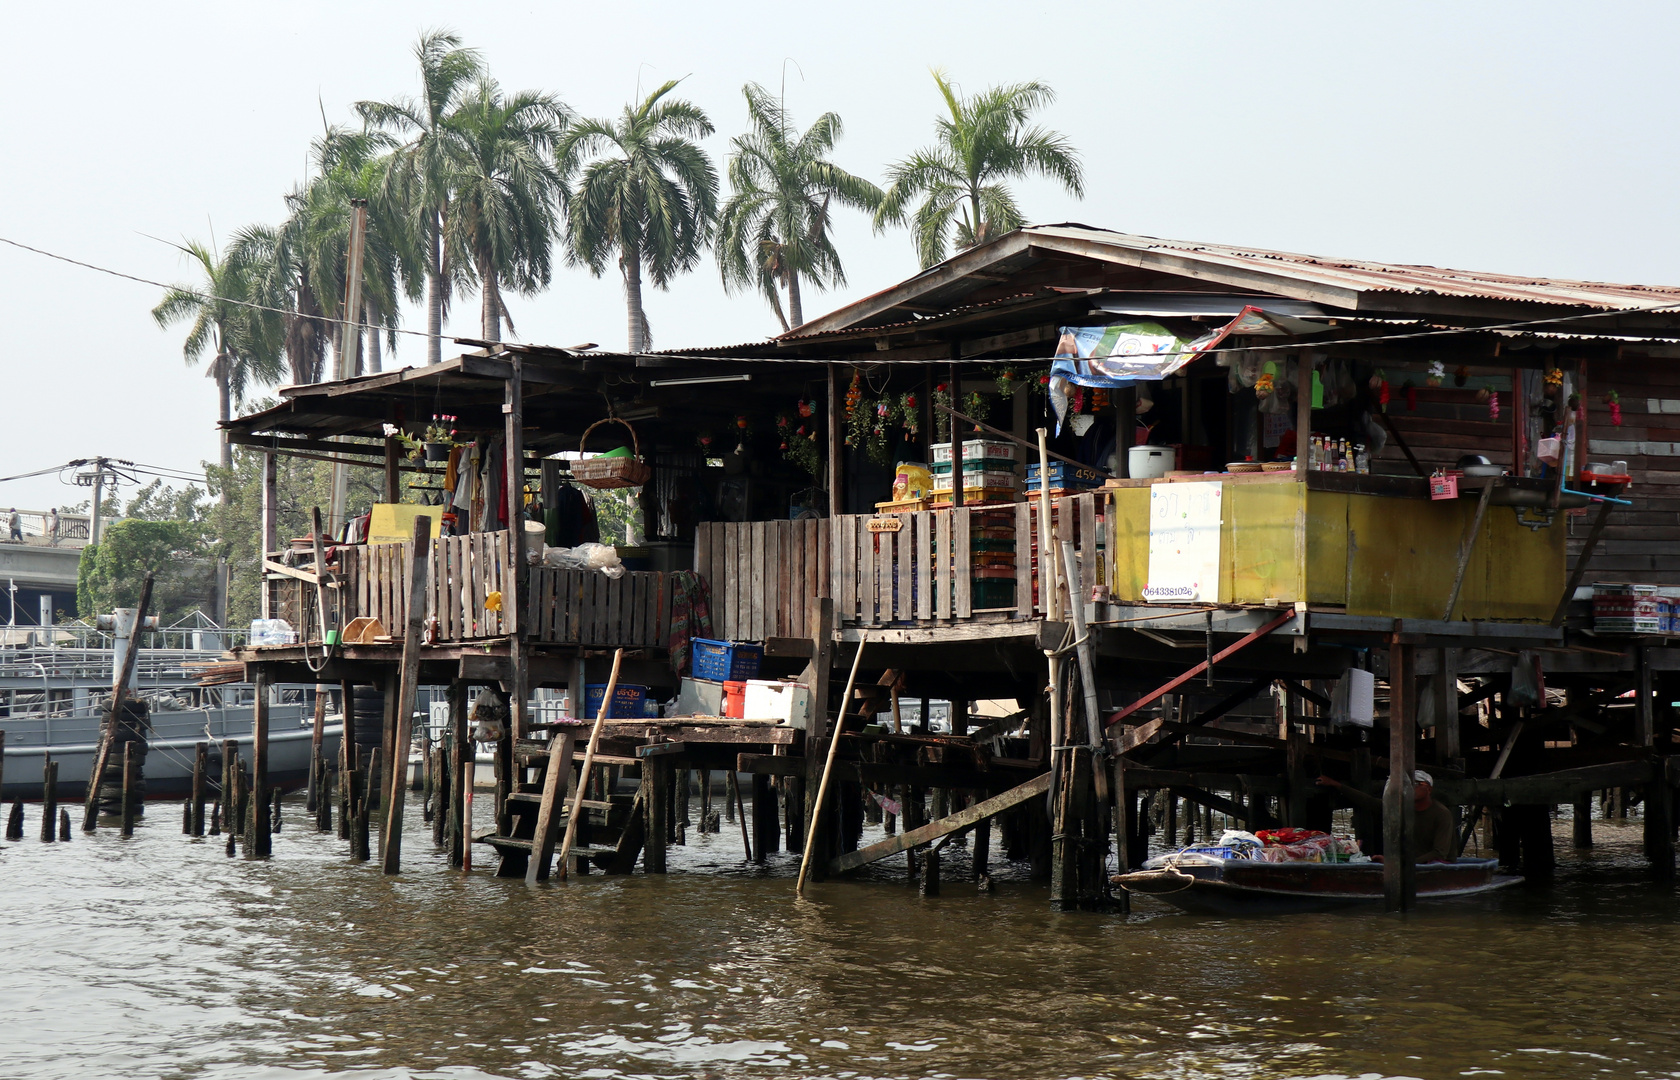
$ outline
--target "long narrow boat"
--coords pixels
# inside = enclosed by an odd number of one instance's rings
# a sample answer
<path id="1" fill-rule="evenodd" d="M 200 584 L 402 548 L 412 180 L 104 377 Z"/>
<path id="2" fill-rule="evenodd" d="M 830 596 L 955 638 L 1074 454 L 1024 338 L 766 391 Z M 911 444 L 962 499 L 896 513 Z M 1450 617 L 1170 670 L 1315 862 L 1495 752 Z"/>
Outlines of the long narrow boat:
<path id="1" fill-rule="evenodd" d="M 1130 893 L 1155 897 L 1192 912 L 1229 915 L 1286 913 L 1324 910 L 1383 901 L 1382 863 L 1273 862 L 1200 856 L 1180 860 L 1168 856 L 1141 870 L 1113 876 L 1112 881 Z M 1497 874 L 1497 859 L 1462 859 L 1449 863 L 1424 863 L 1415 867 L 1419 901 L 1473 896 L 1517 884 L 1522 878 Z"/>

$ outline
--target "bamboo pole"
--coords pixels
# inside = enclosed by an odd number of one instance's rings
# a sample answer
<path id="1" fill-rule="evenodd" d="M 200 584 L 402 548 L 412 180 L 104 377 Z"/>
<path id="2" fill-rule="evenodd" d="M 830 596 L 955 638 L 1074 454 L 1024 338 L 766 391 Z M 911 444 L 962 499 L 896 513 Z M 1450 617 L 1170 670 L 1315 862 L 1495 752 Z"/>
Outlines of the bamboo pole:
<path id="1" fill-rule="evenodd" d="M 806 840 L 796 887 L 796 895 L 802 896 L 808 876 L 828 789 L 847 710 L 852 697 L 855 681 L 863 650 L 868 635 L 867 631 L 862 631 L 836 722 L 831 732 L 827 756 L 816 799 L 811 808 L 811 819 L 807 825 Z M 822 703 L 817 703 L 818 709 L 823 707 Z"/>
<path id="2" fill-rule="evenodd" d="M 568 816 L 567 824 L 559 854 L 558 877 L 564 881 L 568 875 L 568 857 L 575 838 L 576 830 L 602 729 L 613 701 L 623 655 L 623 648 L 615 650 L 611 672 L 580 768 L 579 779 Z M 583 696 L 580 691 L 579 701 Z"/>

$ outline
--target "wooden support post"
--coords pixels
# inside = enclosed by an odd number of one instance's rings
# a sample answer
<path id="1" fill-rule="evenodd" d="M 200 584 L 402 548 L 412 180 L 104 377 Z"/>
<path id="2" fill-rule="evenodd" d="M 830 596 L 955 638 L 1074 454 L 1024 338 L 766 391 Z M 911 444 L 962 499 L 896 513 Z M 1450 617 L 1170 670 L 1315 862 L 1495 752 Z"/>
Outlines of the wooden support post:
<path id="1" fill-rule="evenodd" d="M 22 800 L 15 800 L 9 814 L 6 829 L 6 840 L 21 840 L 24 834 L 25 818 Z"/>
<path id="2" fill-rule="evenodd" d="M 450 867 L 460 869 L 464 867 L 465 853 L 470 841 L 466 811 L 475 764 L 474 746 L 469 736 L 466 702 L 466 684 L 457 680 L 450 684 L 448 691 L 449 724 L 448 737 L 450 770 L 452 778 L 449 801 L 447 840 Z"/>
<path id="3" fill-rule="evenodd" d="M 1644 815 L 1645 847 L 1654 877 L 1662 881 L 1671 881 L 1675 875 L 1675 847 L 1674 792 L 1664 774 L 1666 770 L 1659 768 L 1657 776 L 1644 787 Z"/>
<path id="4" fill-rule="evenodd" d="M 260 526 L 263 561 L 277 553 L 279 548 L 277 454 L 272 451 L 263 451 L 260 509 Z M 265 618 L 274 617 L 273 583 L 265 572 L 261 580 L 260 615 Z"/>
<path id="5" fill-rule="evenodd" d="M 136 789 L 138 776 L 137 764 L 133 750 L 135 743 L 125 742 L 123 748 L 121 798 L 121 836 L 132 837 L 134 828 L 135 804 L 138 794 Z M 52 821 L 44 813 L 43 818 L 44 829 L 50 832 Z M 56 762 L 51 767 L 56 779 Z"/>
<path id="6" fill-rule="evenodd" d="M 1593 845 L 1592 814 L 1592 792 L 1581 792 L 1574 800 L 1572 814 L 1572 846 L 1579 849 L 1591 848 Z"/>
<path id="7" fill-rule="evenodd" d="M 281 832 L 282 822 L 281 818 L 283 803 L 283 792 L 278 788 L 273 788 L 270 795 L 271 813 L 269 820 L 269 832 L 276 833 Z"/>
<path id="8" fill-rule="evenodd" d="M 700 790 L 700 813 L 697 828 L 701 834 L 718 831 L 716 823 L 716 816 L 712 808 L 712 771 L 708 769 L 698 770 L 698 783 Z"/>
<path id="9" fill-rule="evenodd" d="M 194 765 L 191 790 L 192 818 L 191 835 L 198 837 L 205 836 L 205 818 L 206 776 L 209 746 L 208 742 L 197 742 L 195 749 Z"/>
<path id="10" fill-rule="evenodd" d="M 43 754 L 43 770 L 41 840 L 45 842 L 54 842 L 56 838 L 56 821 L 58 805 L 57 792 L 57 778 L 60 764 L 48 753 Z M 125 772 L 125 821 L 130 824 L 124 835 L 131 835 L 132 815 L 126 810 L 128 789 Z M 125 743 L 125 763 L 127 752 L 133 743 Z"/>
<path id="11" fill-rule="evenodd" d="M 69 813 L 67 809 L 61 807 L 58 812 L 59 814 L 59 842 L 70 842 L 71 838 L 71 821 Z"/>
<path id="12" fill-rule="evenodd" d="M 381 760 L 383 748 L 378 745 L 371 748 L 365 775 L 360 777 L 355 819 L 352 831 L 352 862 L 368 862 L 371 858 L 370 828 L 371 816 L 379 788 L 383 764 Z"/>
<path id="13" fill-rule="evenodd" d="M 642 762 L 641 794 L 646 818 L 643 860 L 644 872 L 651 874 L 664 874 L 666 870 L 667 839 L 669 827 L 668 798 L 668 775 L 670 768 L 667 760 L 661 757 L 651 757 Z"/>
<path id="14" fill-rule="evenodd" d="M 525 642 L 524 607 L 528 589 L 529 567 L 524 554 L 524 511 L 525 459 L 523 439 L 523 390 L 521 353 L 515 352 L 508 356 L 511 372 L 506 382 L 503 410 L 507 496 L 506 517 L 510 543 L 508 583 L 511 595 L 505 597 L 502 615 L 504 632 L 508 635 L 512 670 L 509 686 L 510 724 L 514 740 L 526 738 L 530 732 L 528 711 L 529 677 Z M 416 564 L 420 561 L 421 544 L 416 543 Z"/>
<path id="15" fill-rule="evenodd" d="M 384 493 L 385 503 L 400 503 L 400 441 L 394 437 L 389 437 L 384 440 L 384 461 L 383 465 Z"/>
<path id="16" fill-rule="evenodd" d="M 925 899 L 940 896 L 941 880 L 941 853 L 942 845 L 936 843 L 928 846 L 923 853 L 921 871 L 918 881 L 919 894 Z"/>
<path id="17" fill-rule="evenodd" d="M 1390 716 L 1389 776 L 1384 791 L 1384 867 L 1383 871 L 1385 908 L 1391 911 L 1409 911 L 1416 905 L 1416 844 L 1413 801 L 1413 772 L 1415 768 L 1415 693 L 1413 647 L 1395 640 L 1389 652 Z"/>
<path id="18" fill-rule="evenodd" d="M 338 780 L 340 811 L 338 831 L 339 839 L 350 840 L 352 835 L 355 798 L 355 775 L 358 769 L 358 752 L 355 734 L 356 721 L 354 699 L 354 684 L 347 679 L 340 683 L 341 711 L 342 718 Z"/>
<path id="19" fill-rule="evenodd" d="M 272 852 L 268 775 L 270 709 L 270 686 L 267 676 L 258 675 L 254 684 L 252 773 L 251 786 L 252 804 L 255 811 L 253 845 L 247 854 L 257 857 L 268 857 Z"/>
<path id="20" fill-rule="evenodd" d="M 1653 679 L 1646 647 L 1641 645 L 1636 648 L 1636 667 L 1637 693 L 1635 715 L 1635 744 L 1647 748 L 1653 745 L 1655 733 Z"/>
<path id="21" fill-rule="evenodd" d="M 814 871 L 820 876 L 826 868 L 826 861 L 833 853 L 828 837 L 813 833 L 822 815 L 813 802 L 824 789 L 821 783 L 822 765 L 816 756 L 816 750 L 831 733 L 828 720 L 831 670 L 834 658 L 835 607 L 832 598 L 822 597 L 810 611 L 809 631 L 812 641 L 812 657 L 803 675 L 810 693 L 813 709 L 806 731 L 806 776 L 802 779 L 792 777 L 787 785 L 789 812 L 788 850 L 812 851 L 811 838 L 816 836 L 819 847 L 816 851 L 817 864 L 802 863 L 801 888 L 805 875 Z M 850 703 L 851 689 L 849 685 L 839 711 L 842 719 Z M 797 815 L 791 811 L 796 804 L 802 809 Z M 796 817 L 799 829 L 791 828 Z M 838 722 L 833 732 L 841 730 Z"/>
<path id="22" fill-rule="evenodd" d="M 407 619 L 397 691 L 397 710 L 394 743 L 389 771 L 391 778 L 382 845 L 384 854 L 383 871 L 388 874 L 400 873 L 402 826 L 409 761 L 412 716 L 417 698 L 421 648 L 424 629 L 429 563 L 430 517 L 417 515 L 414 522 L 412 568 L 407 601 Z M 510 474 L 510 486 L 517 486 L 517 476 Z"/>
<path id="23" fill-rule="evenodd" d="M 827 366 L 827 444 L 826 448 L 827 480 L 829 503 L 829 518 L 832 522 L 844 513 L 844 411 L 838 364 L 830 362 Z M 819 712 L 826 708 L 826 702 L 820 700 L 813 703 L 814 711 Z"/>
<path id="24" fill-rule="evenodd" d="M 1071 747 L 1061 752 L 1063 761 L 1056 774 L 1051 813 L 1052 836 L 1051 873 L 1051 904 L 1054 909 L 1069 910 L 1077 907 L 1079 898 L 1079 865 L 1081 832 L 1079 820 L 1082 770 L 1089 767 L 1089 751 L 1081 747 Z"/>
<path id="25" fill-rule="evenodd" d="M 755 773 L 752 778 L 753 790 L 753 841 L 751 846 L 757 863 L 766 863 L 768 853 L 778 850 L 780 837 L 776 794 L 772 785 L 772 777 Z"/>
<path id="26" fill-rule="evenodd" d="M 1437 673 L 1431 677 L 1430 690 L 1434 698 L 1433 712 L 1436 720 L 1435 736 L 1436 758 L 1439 763 L 1456 765 L 1462 756 L 1457 672 L 1459 650 L 1450 648 L 1443 648 L 1437 651 Z"/>
<path id="27" fill-rule="evenodd" d="M 1296 436 L 1296 473 L 1298 479 L 1304 479 L 1304 474 L 1310 467 L 1309 461 L 1312 430 L 1313 375 L 1314 365 L 1313 355 L 1309 350 L 1297 354 L 1296 408 L 1295 430 Z"/>

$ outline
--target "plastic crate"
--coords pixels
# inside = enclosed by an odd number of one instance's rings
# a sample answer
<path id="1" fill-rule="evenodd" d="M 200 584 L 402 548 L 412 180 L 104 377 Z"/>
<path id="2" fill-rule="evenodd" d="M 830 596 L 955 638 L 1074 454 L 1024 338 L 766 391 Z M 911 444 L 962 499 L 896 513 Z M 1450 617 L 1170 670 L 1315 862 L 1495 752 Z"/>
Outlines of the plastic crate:
<path id="1" fill-rule="evenodd" d="M 644 717 L 647 687 L 635 684 L 619 683 L 615 686 L 613 704 L 608 713 L 608 719 L 634 719 Z M 585 709 L 587 718 L 593 718 L 599 715 L 607 684 L 585 684 Z"/>
<path id="2" fill-rule="evenodd" d="M 963 494 L 963 505 L 987 503 L 1016 502 L 1018 493 L 1014 488 L 985 488 L 965 487 Z M 932 508 L 947 508 L 952 505 L 951 492 L 945 491 L 932 501 Z"/>
<path id="3" fill-rule="evenodd" d="M 972 607 L 977 608 L 1013 608 L 1016 604 L 1015 584 L 1012 576 L 1006 579 L 971 579 Z"/>
<path id="4" fill-rule="evenodd" d="M 1099 487 L 1105 482 L 1106 476 L 1098 471 L 1089 467 L 1077 466 L 1061 461 L 1051 461 L 1048 466 L 1048 473 L 1052 487 Z M 1040 470 L 1038 463 L 1029 463 L 1026 471 L 1028 487 L 1037 487 Z"/>
<path id="5" fill-rule="evenodd" d="M 988 470 L 964 469 L 963 474 L 965 490 L 970 488 L 1013 489 L 1019 487 L 1018 478 L 1012 471 L 987 469 Z M 952 489 L 952 476 L 950 472 L 936 474 L 933 481 L 932 491 L 936 496 L 941 492 L 949 493 Z"/>
<path id="6" fill-rule="evenodd" d="M 692 673 L 695 678 L 717 681 L 742 680 L 758 677 L 764 650 L 760 645 L 694 638 L 692 642 Z"/>
<path id="7" fill-rule="evenodd" d="M 1015 447 L 1011 442 L 975 439 L 962 442 L 962 458 L 964 462 L 985 461 L 1007 462 L 1012 463 L 1016 460 Z M 936 468 L 939 463 L 949 464 L 953 459 L 952 443 L 936 443 L 930 446 L 932 461 Z"/>

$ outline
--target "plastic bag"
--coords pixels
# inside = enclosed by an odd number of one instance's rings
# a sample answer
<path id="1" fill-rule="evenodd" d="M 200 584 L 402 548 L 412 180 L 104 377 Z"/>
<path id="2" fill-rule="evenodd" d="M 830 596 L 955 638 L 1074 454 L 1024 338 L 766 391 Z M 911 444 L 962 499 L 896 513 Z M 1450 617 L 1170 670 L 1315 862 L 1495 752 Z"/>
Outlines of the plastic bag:
<path id="1" fill-rule="evenodd" d="M 610 577 L 619 578 L 626 572 L 621 559 L 614 546 L 595 543 L 586 543 L 573 548 L 555 547 L 543 547 L 542 564 L 559 569 L 584 570 L 599 570 Z"/>

